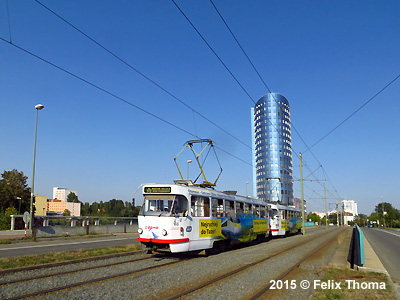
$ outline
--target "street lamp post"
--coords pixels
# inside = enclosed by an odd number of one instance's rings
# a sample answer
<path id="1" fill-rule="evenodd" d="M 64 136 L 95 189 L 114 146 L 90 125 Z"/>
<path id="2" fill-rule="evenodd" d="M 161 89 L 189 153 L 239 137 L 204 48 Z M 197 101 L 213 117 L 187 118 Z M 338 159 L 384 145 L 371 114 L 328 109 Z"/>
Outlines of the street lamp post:
<path id="1" fill-rule="evenodd" d="M 246 181 L 246 197 L 248 197 L 247 186 L 249 183 L 249 181 Z"/>
<path id="2" fill-rule="evenodd" d="M 189 181 L 189 164 L 192 163 L 192 160 L 187 160 L 187 178 Z"/>
<path id="3" fill-rule="evenodd" d="M 30 203 L 30 214 L 29 229 L 32 229 L 33 225 L 33 207 L 34 187 L 34 182 L 35 166 L 36 146 L 37 129 L 38 115 L 38 111 L 44 108 L 44 106 L 40 104 L 39 104 L 35 106 L 36 112 L 35 126 L 34 143 L 33 163 L 32 176 L 31 196 Z"/>
<path id="4" fill-rule="evenodd" d="M 19 208 L 18 213 L 20 216 L 21 212 L 20 214 L 21 206 L 21 197 L 16 197 L 17 200 L 19 200 Z"/>

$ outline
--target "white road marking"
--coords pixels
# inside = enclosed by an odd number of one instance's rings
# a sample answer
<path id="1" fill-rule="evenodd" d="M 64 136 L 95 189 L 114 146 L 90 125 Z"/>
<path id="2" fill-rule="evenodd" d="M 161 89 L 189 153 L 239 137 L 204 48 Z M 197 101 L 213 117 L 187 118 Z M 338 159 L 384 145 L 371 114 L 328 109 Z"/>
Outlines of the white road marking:
<path id="1" fill-rule="evenodd" d="M 394 235 L 398 237 L 400 237 L 400 234 L 397 234 L 393 232 L 386 230 L 379 229 L 386 233 L 388 233 Z"/>

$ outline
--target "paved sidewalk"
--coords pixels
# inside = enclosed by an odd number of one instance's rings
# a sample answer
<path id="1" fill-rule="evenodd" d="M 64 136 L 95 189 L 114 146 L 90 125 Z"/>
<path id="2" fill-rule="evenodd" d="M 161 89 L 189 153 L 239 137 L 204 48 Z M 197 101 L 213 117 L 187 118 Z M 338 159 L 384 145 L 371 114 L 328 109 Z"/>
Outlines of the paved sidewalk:
<path id="1" fill-rule="evenodd" d="M 399 289 L 393 282 L 389 274 L 383 265 L 368 241 L 364 234 L 364 249 L 365 263 L 363 267 L 357 267 L 358 270 L 368 272 L 370 271 L 375 272 L 385 273 L 388 279 L 396 294 L 396 299 L 400 299 Z M 350 244 L 352 233 L 350 230 L 345 236 L 343 240 L 339 241 L 339 246 L 330 263 L 329 264 L 330 267 L 345 268 L 350 268 L 350 264 L 347 260 Z"/>
<path id="2" fill-rule="evenodd" d="M 8 239 L 21 238 L 25 237 L 25 231 L 23 230 L 3 230 L 5 231 L 0 231 L 0 240 L 3 239 Z M 28 237 L 32 236 L 31 235 L 31 231 L 29 230 L 27 230 L 26 235 Z"/>
<path id="3" fill-rule="evenodd" d="M 385 268 L 376 254 L 366 238 L 364 237 L 364 244 L 365 262 L 364 266 L 358 268 L 362 269 L 381 272 L 388 274 L 387 270 Z"/>

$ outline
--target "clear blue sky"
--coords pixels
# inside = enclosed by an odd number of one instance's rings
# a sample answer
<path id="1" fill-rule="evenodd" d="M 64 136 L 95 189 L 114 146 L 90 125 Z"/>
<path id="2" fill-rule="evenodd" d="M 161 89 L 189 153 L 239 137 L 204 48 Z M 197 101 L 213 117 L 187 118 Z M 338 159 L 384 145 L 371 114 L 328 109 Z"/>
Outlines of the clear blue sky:
<path id="1" fill-rule="evenodd" d="M 18 169 L 31 178 L 35 113 L 34 105 L 41 103 L 46 107 L 39 113 L 35 186 L 35 193 L 52 197 L 52 186 L 65 187 L 77 191 L 82 202 L 107 201 L 114 198 L 129 201 L 133 192 L 142 183 L 170 183 L 179 176 L 172 158 L 181 150 L 184 142 L 195 138 L 142 112 L 31 56 L 0 40 L 0 86 L 1 90 L 0 131 L 0 171 Z M 394 1 L 227 1 L 215 0 L 215 4 L 271 89 L 284 95 L 290 103 L 292 123 L 309 146 L 313 144 L 358 108 L 400 73 L 400 2 Z M 251 142 L 250 100 L 196 33 L 171 1 L 43 1 L 43 3 L 202 114 L 250 146 Z M 241 195 L 252 189 L 251 150 L 187 108 L 91 42 L 34 1 L 8 1 L 10 24 L 8 26 L 7 1 L 0 0 L 0 37 L 12 42 L 61 67 L 202 138 L 214 139 L 217 146 L 247 162 L 247 164 L 221 151 L 217 152 L 224 171 L 218 185 L 218 190 L 237 190 Z M 323 166 L 331 181 L 326 182 L 330 204 L 338 197 L 358 201 L 359 212 L 370 214 L 381 198 L 400 209 L 398 185 L 400 163 L 398 157 L 399 142 L 400 78 L 342 126 L 313 148 L 312 152 Z M 177 1 L 180 6 L 255 101 L 268 92 L 245 58 L 209 1 Z M 323 200 L 313 199 L 323 195 L 323 188 L 317 182 L 306 182 L 305 195 L 310 210 L 323 211 Z M 295 153 L 304 152 L 304 160 L 312 172 L 320 165 L 292 129 L 292 144 Z M 183 174 L 187 174 L 186 161 L 190 156 L 185 153 L 180 161 Z M 293 154 L 294 175 L 299 177 L 299 159 Z M 209 160 L 210 182 L 217 172 Z M 313 174 L 320 179 L 326 179 L 324 172 L 319 170 Z M 295 196 L 300 198 L 300 186 L 295 182 Z M 190 167 L 191 178 L 195 172 L 193 163 Z M 304 177 L 311 173 L 305 168 Z M 134 197 L 141 199 L 139 191 Z"/>

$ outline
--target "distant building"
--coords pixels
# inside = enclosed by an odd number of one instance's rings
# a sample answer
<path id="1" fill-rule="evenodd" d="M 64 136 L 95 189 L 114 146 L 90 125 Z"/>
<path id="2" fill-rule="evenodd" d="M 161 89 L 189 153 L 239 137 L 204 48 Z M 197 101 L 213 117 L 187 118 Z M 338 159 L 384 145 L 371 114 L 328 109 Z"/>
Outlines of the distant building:
<path id="1" fill-rule="evenodd" d="M 348 224 L 349 221 L 354 221 L 355 216 L 359 215 L 358 214 L 357 203 L 353 200 L 342 200 L 341 206 L 343 210 L 344 214 L 343 215 L 344 223 L 347 224 Z"/>
<path id="2" fill-rule="evenodd" d="M 294 198 L 293 201 L 293 205 L 296 209 L 300 209 L 302 208 L 301 199 L 297 198 Z"/>
<path id="3" fill-rule="evenodd" d="M 256 195 L 260 200 L 268 202 L 277 202 L 287 205 L 293 205 L 293 189 L 291 131 L 289 104 L 288 100 L 282 95 L 275 93 L 269 93 L 259 99 L 254 108 L 253 121 L 253 125 L 254 135 L 252 135 L 254 148 L 253 161 L 255 164 L 255 173 L 253 172 L 253 181 L 256 186 Z"/>
<path id="4" fill-rule="evenodd" d="M 70 190 L 66 188 L 54 187 L 53 188 L 53 199 L 58 199 L 62 201 L 67 201 L 67 198 L 70 193 L 74 193 L 78 196 L 77 191 Z"/>
<path id="5" fill-rule="evenodd" d="M 343 212 L 343 224 L 348 225 L 348 222 L 353 221 L 354 221 L 354 217 L 356 217 L 352 214 L 354 213 L 347 212 Z"/>
<path id="6" fill-rule="evenodd" d="M 57 199 L 50 199 L 47 203 L 47 210 L 50 214 L 51 212 L 62 215 L 66 209 L 70 211 L 72 217 L 73 216 L 80 216 L 81 214 L 81 203 L 76 203 L 68 202 Z"/>
<path id="7" fill-rule="evenodd" d="M 34 205 L 35 209 L 35 216 L 46 216 L 47 210 L 47 196 L 35 195 L 35 201 Z"/>

